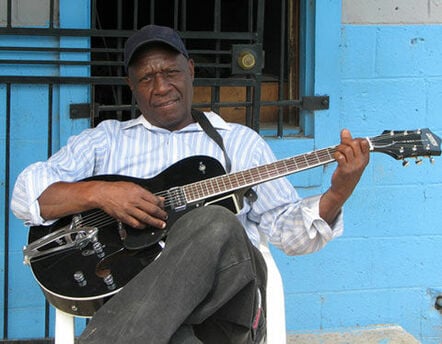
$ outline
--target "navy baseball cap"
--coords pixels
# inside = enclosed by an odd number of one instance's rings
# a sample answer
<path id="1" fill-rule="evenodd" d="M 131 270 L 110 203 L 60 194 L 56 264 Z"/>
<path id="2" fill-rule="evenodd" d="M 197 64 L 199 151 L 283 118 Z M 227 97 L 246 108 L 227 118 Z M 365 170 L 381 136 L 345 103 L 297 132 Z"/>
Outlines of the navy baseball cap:
<path id="1" fill-rule="evenodd" d="M 187 58 L 189 58 L 187 50 L 182 40 L 176 31 L 169 27 L 154 25 L 148 25 L 143 27 L 128 38 L 125 44 L 124 53 L 124 62 L 126 71 L 131 59 L 136 51 L 141 47 L 147 44 L 157 42 L 166 44 L 176 50 Z"/>

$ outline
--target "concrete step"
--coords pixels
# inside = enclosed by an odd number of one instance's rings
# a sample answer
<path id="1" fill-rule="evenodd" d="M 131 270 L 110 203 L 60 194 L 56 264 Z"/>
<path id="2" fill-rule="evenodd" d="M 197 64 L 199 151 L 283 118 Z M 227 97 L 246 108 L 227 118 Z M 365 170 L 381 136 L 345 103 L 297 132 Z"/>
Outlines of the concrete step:
<path id="1" fill-rule="evenodd" d="M 402 327 L 395 325 L 380 325 L 375 326 L 347 329 L 337 332 L 320 331 L 307 333 L 289 333 L 287 344 L 420 344 L 420 342 L 410 334 L 405 331 Z"/>

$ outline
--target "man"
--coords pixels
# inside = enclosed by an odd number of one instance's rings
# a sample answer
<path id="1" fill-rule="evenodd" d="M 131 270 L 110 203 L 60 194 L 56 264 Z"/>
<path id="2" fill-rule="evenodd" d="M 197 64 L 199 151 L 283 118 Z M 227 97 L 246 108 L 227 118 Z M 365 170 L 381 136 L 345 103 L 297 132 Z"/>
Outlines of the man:
<path id="1" fill-rule="evenodd" d="M 290 255 L 311 253 L 318 250 L 343 231 L 341 208 L 356 186 L 369 160 L 369 148 L 366 140 L 352 138 L 348 130 L 343 130 L 335 155 L 337 166 L 327 192 L 320 196 L 301 199 L 286 179 L 282 178 L 253 187 L 257 198 L 245 200 L 242 210 L 236 215 L 222 207 L 213 205 L 189 211 L 167 228 L 165 247 L 160 256 L 145 268 L 95 314 L 80 339 L 80 343 L 259 343 L 264 337 L 265 323 L 260 300 L 265 297 L 266 270 L 262 257 L 256 248 L 261 234 L 267 236 L 270 242 Z M 178 34 L 169 28 L 151 25 L 143 28 L 128 39 L 125 46 L 125 63 L 128 74 L 128 82 L 143 116 L 126 122 L 107 121 L 70 139 L 68 144 L 46 162 L 35 163 L 23 171 L 17 180 L 11 205 L 13 212 L 28 225 L 51 224 L 55 219 L 92 209 L 101 209 L 127 226 L 142 231 L 147 225 L 165 231 L 168 214 L 165 198 L 129 181 L 82 180 L 93 175 L 107 174 L 126 175 L 141 178 L 153 178 L 170 166 L 187 157 L 201 155 L 214 157 L 233 172 L 245 170 L 275 161 L 269 146 L 256 132 L 241 125 L 224 122 L 217 114 L 208 111 L 205 115 L 222 138 L 225 149 L 196 122 L 191 109 L 193 92 L 194 64 Z"/>

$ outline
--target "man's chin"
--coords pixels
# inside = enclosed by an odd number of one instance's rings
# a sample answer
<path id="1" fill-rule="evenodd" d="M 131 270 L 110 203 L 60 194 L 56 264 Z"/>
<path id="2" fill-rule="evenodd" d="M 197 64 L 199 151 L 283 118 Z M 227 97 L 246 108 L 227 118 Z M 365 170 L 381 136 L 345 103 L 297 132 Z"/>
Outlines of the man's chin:
<path id="1" fill-rule="evenodd" d="M 176 111 L 172 113 L 157 113 L 155 118 L 150 117 L 148 120 L 150 122 L 154 125 L 172 131 L 181 129 L 186 126 L 192 121 L 185 116 L 178 116 Z"/>

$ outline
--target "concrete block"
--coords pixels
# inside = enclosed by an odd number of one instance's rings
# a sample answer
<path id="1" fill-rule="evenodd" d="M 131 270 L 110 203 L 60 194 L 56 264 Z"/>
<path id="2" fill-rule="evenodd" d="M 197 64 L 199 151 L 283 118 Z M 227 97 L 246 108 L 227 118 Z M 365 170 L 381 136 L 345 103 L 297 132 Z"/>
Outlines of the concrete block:
<path id="1" fill-rule="evenodd" d="M 425 91 L 426 87 L 425 81 L 420 78 L 392 78 L 390 79 L 370 79 L 348 80 L 342 82 L 341 114 L 340 121 L 350 128 L 365 128 L 368 135 L 377 135 L 384 130 L 410 130 L 425 126 L 426 122 L 425 116 L 426 116 L 427 103 Z"/>
<path id="2" fill-rule="evenodd" d="M 375 66 L 376 46 L 377 28 L 373 26 L 343 26 L 341 32 L 341 61 L 340 65 L 341 73 L 343 79 L 351 79 L 356 77 L 365 78 L 371 78 L 375 76 Z"/>
<path id="3" fill-rule="evenodd" d="M 409 0 L 405 1 L 395 0 L 376 0 L 372 1 L 360 0 L 343 0 L 343 16 L 342 20 L 344 23 L 361 24 L 380 24 L 419 23 L 426 23 L 430 22 L 427 3 L 420 0 Z M 433 14 L 436 16 L 437 12 Z"/>
<path id="4" fill-rule="evenodd" d="M 432 35 L 436 36 L 441 29 L 434 29 L 422 26 L 385 26 L 378 28 L 377 35 L 376 66 L 376 71 L 379 76 L 386 77 L 396 76 L 397 77 L 406 77 L 428 75 L 427 70 L 435 70 L 434 64 L 434 51 L 440 46 L 440 42 L 436 42 Z M 433 55 L 429 55 L 429 50 L 433 51 Z M 434 44 L 436 49 L 430 47 Z M 439 65 L 438 69 L 441 69 Z"/>

